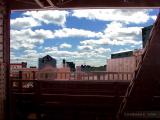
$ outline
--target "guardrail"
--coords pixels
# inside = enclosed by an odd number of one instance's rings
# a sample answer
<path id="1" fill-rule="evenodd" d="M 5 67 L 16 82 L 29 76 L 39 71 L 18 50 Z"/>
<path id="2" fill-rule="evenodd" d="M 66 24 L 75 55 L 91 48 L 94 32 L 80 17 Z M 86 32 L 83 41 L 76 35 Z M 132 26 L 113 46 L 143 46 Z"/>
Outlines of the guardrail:
<path id="1" fill-rule="evenodd" d="M 39 88 L 47 90 L 55 88 L 57 90 L 59 90 L 61 88 L 69 87 L 67 85 L 71 86 L 69 88 L 70 90 L 72 85 L 73 89 L 75 88 L 73 87 L 74 85 L 76 89 L 76 86 L 80 87 L 79 84 L 83 84 L 81 85 L 84 86 L 88 87 L 86 88 L 89 89 L 91 88 L 86 86 L 87 85 L 89 86 L 92 85 L 92 89 L 93 85 L 98 86 L 103 83 L 104 85 L 107 85 L 109 83 L 116 83 L 117 81 L 120 82 L 127 82 L 129 83 L 133 76 L 133 74 L 131 73 L 124 73 L 108 72 L 110 73 L 104 72 L 90 72 L 86 73 L 80 73 L 72 74 L 70 78 L 71 79 L 65 80 L 57 80 L 59 79 L 51 80 L 19 80 L 11 79 L 11 88 L 13 92 L 19 91 L 18 92 L 37 92 L 37 91 Z M 96 87 L 97 90 L 101 89 L 101 87 L 98 88 Z M 108 88 L 110 89 L 114 89 L 112 88 L 110 88 L 110 84 Z M 106 90 L 106 86 L 105 87 Z M 115 86 L 111 86 L 113 87 Z M 78 87 L 77 89 L 79 89 Z M 58 86 L 60 87 L 57 87 Z M 84 91 L 84 88 L 83 89 Z"/>
<path id="2" fill-rule="evenodd" d="M 25 93 L 36 93 L 36 94 L 40 92 L 40 94 L 46 92 L 50 94 L 56 93 L 55 94 L 59 93 L 61 94 L 65 93 L 70 94 L 86 94 L 84 93 L 91 94 L 96 94 L 97 92 L 97 95 L 104 94 L 104 93 L 107 94 L 113 95 L 111 94 L 116 94 L 122 91 L 120 88 L 126 83 L 128 85 L 133 76 L 133 74 L 131 73 L 118 73 L 114 72 L 110 73 L 104 72 L 87 72 L 89 73 L 77 74 L 72 74 L 72 79 L 68 80 L 11 80 L 11 88 L 12 92 Z M 118 84 L 115 83 L 119 82 L 118 83 Z M 123 91 L 124 93 L 126 92 L 124 91 Z"/>
<path id="3" fill-rule="evenodd" d="M 103 71 L 99 72 L 99 71 L 97 72 L 61 72 L 43 73 L 43 76 L 39 75 L 40 74 L 35 75 L 37 73 L 34 73 L 34 75 L 29 75 L 31 76 L 35 76 L 34 77 L 30 77 L 28 78 L 24 77 L 24 79 L 22 75 L 22 74 L 18 76 L 22 76 L 18 78 L 20 80 L 131 80 L 133 77 L 133 73 L 129 72 L 109 72 Z M 17 80 L 18 79 L 16 78 L 12 78 L 13 80 Z"/>
<path id="4" fill-rule="evenodd" d="M 87 72 L 89 73 L 85 72 L 87 73 L 82 73 L 78 74 L 77 72 L 77 79 L 80 78 L 80 80 L 131 80 L 133 77 L 133 73 L 127 72 Z"/>
<path id="5" fill-rule="evenodd" d="M 117 96 L 124 95 L 125 93 L 125 91 L 128 86 L 129 82 L 128 80 L 122 81 L 120 80 L 116 81 L 118 80 L 112 81 L 114 80 L 104 81 L 65 81 L 54 81 L 38 80 L 40 81 L 34 80 L 12 80 L 11 83 L 12 86 L 11 87 L 12 93 L 19 93 L 40 94 L 56 94 L 79 95 L 117 95 Z"/>

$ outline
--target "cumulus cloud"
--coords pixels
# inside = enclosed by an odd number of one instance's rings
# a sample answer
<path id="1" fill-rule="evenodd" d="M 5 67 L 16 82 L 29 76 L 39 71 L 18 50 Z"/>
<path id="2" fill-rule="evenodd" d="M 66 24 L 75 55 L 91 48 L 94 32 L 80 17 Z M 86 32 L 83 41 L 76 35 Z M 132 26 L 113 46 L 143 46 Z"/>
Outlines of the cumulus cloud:
<path id="1" fill-rule="evenodd" d="M 85 49 L 86 45 L 85 47 L 79 46 L 77 47 L 80 51 L 75 50 L 75 51 L 60 50 L 56 49 L 54 48 L 56 47 L 48 47 L 45 49 L 44 50 L 44 54 L 48 54 L 55 57 L 56 58 L 60 59 L 61 57 L 61 59 L 65 58 L 69 59 L 71 58 L 77 60 L 89 58 L 95 58 L 100 57 L 101 59 L 103 55 L 103 57 L 109 55 L 109 52 L 111 52 L 111 49 L 109 48 L 98 47 L 94 49 L 90 49 L 90 52 L 86 51 Z"/>
<path id="2" fill-rule="evenodd" d="M 64 26 L 66 21 L 66 17 L 70 14 L 69 13 L 68 11 L 61 10 L 63 11 L 53 10 L 46 10 L 44 11 L 28 11 L 23 14 L 23 15 L 31 17 L 46 24 L 55 24 L 59 26 Z"/>
<path id="3" fill-rule="evenodd" d="M 78 49 L 82 51 L 88 51 L 93 50 L 93 47 L 88 45 L 83 45 L 85 46 L 78 46 Z"/>
<path id="4" fill-rule="evenodd" d="M 32 49 L 37 45 L 42 44 L 44 43 L 44 39 L 48 39 L 53 37 L 52 32 L 49 30 L 41 30 L 43 29 L 32 31 L 34 30 L 28 29 L 25 29 L 21 30 L 11 30 L 11 48 L 19 50 L 17 49 L 21 48 Z"/>
<path id="5" fill-rule="evenodd" d="M 99 40 L 95 39 L 90 39 L 88 40 L 80 41 L 80 44 L 88 46 L 89 45 L 93 45 L 91 46 L 98 45 L 103 45 L 108 44 L 108 40 L 106 39 L 97 39 Z"/>
<path id="6" fill-rule="evenodd" d="M 64 48 L 71 48 L 73 46 L 70 44 L 64 43 L 60 45 L 59 48 L 63 49 Z"/>
<path id="7" fill-rule="evenodd" d="M 101 47 L 96 49 L 95 48 L 95 52 L 99 54 L 101 54 L 111 52 L 111 49 L 109 48 L 105 48 Z"/>
<path id="8" fill-rule="evenodd" d="M 150 18 L 149 13 L 150 10 L 144 9 L 86 9 L 84 10 L 73 10 L 72 16 L 79 18 L 83 18 L 91 20 L 109 21 L 118 21 L 126 23 L 126 24 L 131 23 L 137 23 L 135 24 L 143 23 L 147 22 Z"/>
<path id="9" fill-rule="evenodd" d="M 64 38 L 69 37 L 84 37 L 88 38 L 101 37 L 103 34 L 99 32 L 98 33 L 91 31 L 81 29 L 71 28 L 62 28 L 64 29 L 54 30 L 56 31 L 40 29 L 36 30 L 29 29 L 15 30 L 11 30 L 11 48 L 15 49 L 24 48 L 28 49 L 32 49 L 37 45 L 43 44 L 46 39 Z M 69 48 L 72 46 L 64 44 L 61 47 L 60 45 L 61 49 L 63 47 Z"/>
<path id="10" fill-rule="evenodd" d="M 12 52 L 11 59 L 19 59 L 22 61 L 26 61 L 32 64 L 36 64 L 39 57 L 42 57 L 48 54 L 60 61 L 64 58 L 68 59 L 70 61 L 74 61 L 78 64 L 82 64 L 84 63 L 92 65 L 103 65 L 110 54 L 112 52 L 110 48 L 106 48 L 106 45 L 115 45 L 120 46 L 127 45 L 131 45 L 131 48 L 136 48 L 133 46 L 139 46 L 141 43 L 141 27 L 131 27 L 129 23 L 139 24 L 148 22 L 150 19 L 155 20 L 157 16 L 150 16 L 149 13 L 150 10 L 136 9 L 128 9 L 130 10 L 124 9 L 119 10 L 117 9 L 113 10 L 113 9 L 109 10 L 101 9 L 103 10 L 95 9 L 97 10 L 79 10 L 67 11 L 61 11 L 53 10 L 55 11 L 48 10 L 50 11 L 30 11 L 24 12 L 21 18 L 11 19 L 11 26 L 12 27 L 11 34 L 11 49 L 17 51 L 22 50 L 19 48 L 23 48 L 23 54 L 18 56 Z M 69 28 L 65 27 L 66 21 L 69 15 L 73 16 L 71 17 L 84 18 L 90 20 L 94 20 L 105 21 L 108 23 L 105 29 L 100 32 L 82 29 L 73 28 Z M 79 38 L 83 39 L 77 47 L 77 49 L 72 50 L 68 51 L 59 48 L 72 48 L 72 45 L 63 42 L 58 46 L 47 47 L 45 46 L 42 47 L 43 43 L 48 39 L 53 40 L 57 38 L 68 38 L 70 37 Z M 58 29 L 54 30 L 48 29 L 50 30 L 40 29 L 32 29 L 30 28 L 46 24 L 53 24 L 63 28 Z M 121 52 L 130 50 L 127 48 L 123 48 L 125 49 L 120 49 L 115 52 Z"/>
<path id="11" fill-rule="evenodd" d="M 81 30 L 73 28 L 65 28 L 58 30 L 53 31 L 49 30 L 39 29 L 41 30 L 33 30 L 29 29 L 21 30 L 12 30 L 11 33 L 11 47 L 14 49 L 24 48 L 27 50 L 23 51 L 26 53 L 20 58 L 23 60 L 29 61 L 29 58 L 33 58 L 35 62 L 35 64 L 39 57 L 42 57 L 48 54 L 55 58 L 59 60 L 62 60 L 63 58 L 72 59 L 79 61 L 95 59 L 100 62 L 101 61 L 102 63 L 102 59 L 106 59 L 108 55 L 112 52 L 110 48 L 104 48 L 100 45 L 124 45 L 128 44 L 133 45 L 138 45 L 142 42 L 138 40 L 138 39 L 141 34 L 141 27 L 128 27 L 123 24 L 124 23 L 118 22 L 112 22 L 109 24 L 107 24 L 106 28 L 103 33 L 96 32 L 84 30 Z M 52 46 L 54 47 L 44 47 L 43 52 L 38 52 L 34 50 L 31 50 L 36 46 L 40 44 L 41 46 L 44 42 L 44 40 L 49 39 L 61 38 L 70 37 L 79 37 L 93 38 L 92 37 L 97 39 L 90 39 L 82 41 L 80 41 L 80 45 L 77 46 L 77 50 L 73 51 L 67 51 L 57 49 L 59 48 L 68 48 L 73 47 L 69 44 L 65 43 L 62 44 L 58 47 Z M 89 64 L 91 63 L 85 62 Z"/>
<path id="12" fill-rule="evenodd" d="M 56 47 L 45 47 L 44 50 L 45 52 L 50 51 L 58 51 L 58 48 Z"/>
<path id="13" fill-rule="evenodd" d="M 11 29 L 24 29 L 33 27 L 41 25 L 41 23 L 33 18 L 31 17 L 21 17 L 23 18 L 19 18 L 11 19 Z"/>
<path id="14" fill-rule="evenodd" d="M 40 54 L 35 50 L 25 50 L 23 54 L 19 54 L 19 56 L 15 55 L 15 53 L 13 52 L 11 52 L 11 57 L 10 55 L 11 59 L 11 63 L 14 63 L 17 62 L 15 63 L 19 62 L 23 62 L 21 61 L 26 62 L 28 62 L 26 63 L 30 66 L 37 66 L 38 59 Z"/>
<path id="15" fill-rule="evenodd" d="M 65 37 L 88 37 L 86 38 L 95 37 L 101 37 L 103 34 L 100 32 L 95 32 L 87 30 L 82 29 L 70 28 L 62 28 L 64 29 L 55 30 L 54 33 L 54 37 L 64 38 Z"/>
<path id="16" fill-rule="evenodd" d="M 123 24 L 119 22 L 112 22 L 109 24 L 107 24 L 106 29 L 104 31 L 103 36 L 99 39 L 92 39 L 81 41 L 80 44 L 85 45 L 94 45 L 92 46 L 97 45 L 124 45 L 129 44 L 134 45 L 138 45 L 142 43 L 140 39 L 141 37 L 141 28 L 143 27 L 128 27 Z"/>

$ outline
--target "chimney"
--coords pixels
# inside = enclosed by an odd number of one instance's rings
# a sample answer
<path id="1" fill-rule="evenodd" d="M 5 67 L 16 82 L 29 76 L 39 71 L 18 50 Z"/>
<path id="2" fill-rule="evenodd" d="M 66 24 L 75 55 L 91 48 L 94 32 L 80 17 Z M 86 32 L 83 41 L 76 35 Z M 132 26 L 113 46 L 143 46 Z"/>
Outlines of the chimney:
<path id="1" fill-rule="evenodd" d="M 67 60 L 63 59 L 63 68 L 65 68 L 66 61 Z"/>

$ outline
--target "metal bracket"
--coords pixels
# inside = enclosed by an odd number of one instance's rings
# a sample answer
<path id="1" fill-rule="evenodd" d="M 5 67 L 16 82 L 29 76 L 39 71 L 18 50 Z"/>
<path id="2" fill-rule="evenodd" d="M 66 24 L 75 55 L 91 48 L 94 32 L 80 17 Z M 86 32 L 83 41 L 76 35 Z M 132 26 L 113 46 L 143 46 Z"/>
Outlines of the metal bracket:
<path id="1" fill-rule="evenodd" d="M 56 7 L 51 0 L 46 0 L 50 6 L 43 6 L 45 5 L 41 2 L 39 1 L 41 0 L 33 0 L 42 8 L 54 8 L 52 7 L 56 8 Z"/>

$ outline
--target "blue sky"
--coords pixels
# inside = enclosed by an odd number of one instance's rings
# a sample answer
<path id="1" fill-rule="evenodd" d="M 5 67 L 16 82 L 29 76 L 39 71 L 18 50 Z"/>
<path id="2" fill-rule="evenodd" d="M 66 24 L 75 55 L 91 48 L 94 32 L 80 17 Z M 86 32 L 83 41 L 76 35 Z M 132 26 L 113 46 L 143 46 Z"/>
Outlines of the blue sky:
<path id="1" fill-rule="evenodd" d="M 27 61 L 29 65 L 37 66 L 39 56 L 40 58 L 48 54 L 57 59 L 59 67 L 64 58 L 69 61 L 72 61 L 76 63 L 76 65 L 87 64 L 94 66 L 97 66 L 106 64 L 106 59 L 110 59 L 110 54 L 117 52 L 132 50 L 141 48 L 142 42 L 141 29 L 146 26 L 153 24 L 155 20 L 158 13 L 158 9 L 88 9 L 84 10 L 65 10 L 57 11 L 59 10 L 38 11 L 12 12 L 11 17 L 11 62 L 16 62 Z"/>

